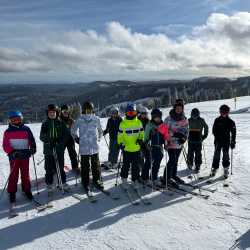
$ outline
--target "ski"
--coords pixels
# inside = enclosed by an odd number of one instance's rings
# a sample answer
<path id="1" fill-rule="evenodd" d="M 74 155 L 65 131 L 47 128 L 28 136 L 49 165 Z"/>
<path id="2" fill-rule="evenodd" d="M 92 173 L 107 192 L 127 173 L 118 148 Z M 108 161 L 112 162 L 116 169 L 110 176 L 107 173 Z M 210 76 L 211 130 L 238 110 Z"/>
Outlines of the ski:
<path id="1" fill-rule="evenodd" d="M 125 188 L 120 185 L 120 187 L 126 195 L 129 201 L 132 205 L 136 206 L 140 204 L 140 202 L 137 198 L 137 200 L 133 199 L 132 195 L 129 190 L 129 188 Z"/>
<path id="2" fill-rule="evenodd" d="M 96 189 L 104 194 L 114 200 L 119 200 L 120 198 L 120 196 L 116 195 L 115 195 L 109 191 L 107 191 L 107 190 L 96 187 L 95 186 Z"/>
<path id="3" fill-rule="evenodd" d="M 180 187 L 177 188 L 177 187 L 173 188 L 170 189 L 172 189 L 181 191 L 185 193 L 191 194 L 191 195 L 206 199 L 207 199 L 211 196 L 203 194 L 194 192 Z"/>
<path id="4" fill-rule="evenodd" d="M 84 194 L 78 194 L 74 193 L 76 194 L 72 194 L 72 197 L 80 201 L 86 200 L 86 195 Z"/>
<path id="5" fill-rule="evenodd" d="M 212 189 L 204 187 L 202 187 L 198 185 L 194 185 L 190 183 L 182 183 L 181 185 L 190 187 L 194 189 L 198 189 L 213 193 L 217 191 L 217 189 Z"/>
<path id="6" fill-rule="evenodd" d="M 93 195 L 92 191 L 86 191 L 86 195 L 88 199 L 91 203 L 96 203 L 97 202 L 97 198 Z"/>
<path id="7" fill-rule="evenodd" d="M 145 187 L 147 187 L 150 188 L 151 190 L 154 189 L 152 190 L 157 191 L 165 195 L 171 196 L 175 195 L 173 194 L 175 193 L 170 190 L 165 188 L 165 187 L 153 185 L 155 186 L 153 186 L 149 184 L 145 185 L 143 186 Z"/>
<path id="8" fill-rule="evenodd" d="M 34 205 L 37 211 L 37 212 L 41 212 L 47 209 L 47 208 L 51 208 L 52 207 L 47 204 L 42 204 L 35 199 L 33 197 L 32 202 Z"/>
<path id="9" fill-rule="evenodd" d="M 14 203 L 13 205 L 11 205 L 9 210 L 9 214 L 8 218 L 10 219 L 18 216 L 19 215 L 16 211 Z"/>
<path id="10" fill-rule="evenodd" d="M 133 188 L 134 191 L 139 200 L 145 205 L 150 205 L 153 203 L 147 199 L 148 198 L 142 197 L 142 196 L 139 191 L 138 189 Z"/>

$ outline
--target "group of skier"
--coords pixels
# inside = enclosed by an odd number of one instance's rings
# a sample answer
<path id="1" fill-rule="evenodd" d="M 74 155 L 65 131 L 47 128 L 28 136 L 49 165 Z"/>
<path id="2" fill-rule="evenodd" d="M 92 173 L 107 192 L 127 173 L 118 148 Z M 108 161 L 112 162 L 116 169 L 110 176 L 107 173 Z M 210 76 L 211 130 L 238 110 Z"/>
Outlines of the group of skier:
<path id="1" fill-rule="evenodd" d="M 82 114 L 75 122 L 70 116 L 70 110 L 67 105 L 63 105 L 60 110 L 55 104 L 49 104 L 46 111 L 47 119 L 41 124 L 40 139 L 43 143 L 45 166 L 45 182 L 50 195 L 55 187 L 54 177 L 56 173 L 61 188 L 65 191 L 69 190 L 64 169 L 64 154 L 67 147 L 72 167 L 76 175 L 80 175 L 82 186 L 87 193 L 90 189 L 90 169 L 92 174 L 92 185 L 100 190 L 104 190 L 101 174 L 101 168 L 99 158 L 99 143 L 102 136 L 109 134 L 109 151 L 107 168 L 116 168 L 120 169 L 121 187 L 127 189 L 129 185 L 128 178 L 130 167 L 132 184 L 133 188 L 138 189 L 141 183 L 155 187 L 164 187 L 168 186 L 176 188 L 185 181 L 177 175 L 178 162 L 181 152 L 185 153 L 184 145 L 187 140 L 188 150 L 186 158 L 187 167 L 198 174 L 202 163 L 202 143 L 207 137 L 209 132 L 208 126 L 203 118 L 201 118 L 199 110 L 195 107 L 191 112 L 191 117 L 187 119 L 184 112 L 184 104 L 182 99 L 177 99 L 167 117 L 163 122 L 161 109 L 156 108 L 151 111 L 151 120 L 148 116 L 149 111 L 143 106 L 136 108 L 132 102 L 126 106 L 124 120 L 120 116 L 118 108 L 112 108 L 105 130 L 102 130 L 100 119 L 94 112 L 94 105 L 90 102 L 85 102 L 82 106 Z M 8 114 L 9 126 L 4 133 L 3 148 L 8 155 L 10 163 L 10 172 L 7 190 L 9 194 L 10 203 L 15 204 L 19 171 L 21 172 L 22 188 L 28 199 L 33 199 L 29 174 L 29 158 L 34 156 L 36 152 L 36 143 L 32 132 L 23 122 L 22 112 L 12 111 Z M 213 130 L 215 150 L 211 170 L 211 176 L 215 176 L 219 166 L 221 151 L 223 152 L 222 164 L 224 168 L 224 177 L 228 178 L 230 162 L 229 149 L 234 149 L 236 142 L 236 127 L 234 122 L 229 116 L 230 108 L 226 105 L 222 105 L 219 110 L 220 116 L 214 120 Z M 163 176 L 159 179 L 158 174 L 165 149 L 168 154 L 168 159 Z M 75 143 L 79 144 L 79 153 L 76 152 Z M 118 159 L 121 152 L 122 162 Z"/>

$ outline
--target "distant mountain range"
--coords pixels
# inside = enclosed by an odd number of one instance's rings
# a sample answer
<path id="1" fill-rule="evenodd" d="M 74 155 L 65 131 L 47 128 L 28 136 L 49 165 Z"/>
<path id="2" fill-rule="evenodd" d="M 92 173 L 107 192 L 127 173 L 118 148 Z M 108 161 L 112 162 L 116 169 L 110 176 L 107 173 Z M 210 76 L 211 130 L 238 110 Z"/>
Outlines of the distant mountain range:
<path id="1" fill-rule="evenodd" d="M 144 81 L 140 82 L 132 81 L 112 81 L 114 82 L 99 81 L 88 83 L 62 84 L 0 84 L 0 122 L 6 121 L 6 113 L 8 110 L 17 109 L 21 110 L 28 121 L 41 121 L 45 116 L 45 112 L 46 106 L 50 103 L 62 104 L 82 103 L 87 100 L 91 100 L 100 111 L 101 109 L 104 116 L 110 105 L 130 101 L 136 101 L 142 103 L 150 108 L 155 106 L 162 107 L 170 106 L 176 98 L 183 98 L 186 103 L 193 102 L 219 99 L 230 98 L 237 96 L 249 95 L 250 91 L 250 77 L 244 77 L 235 79 L 221 78 L 214 78 L 204 77 L 191 80 L 176 80 Z"/>

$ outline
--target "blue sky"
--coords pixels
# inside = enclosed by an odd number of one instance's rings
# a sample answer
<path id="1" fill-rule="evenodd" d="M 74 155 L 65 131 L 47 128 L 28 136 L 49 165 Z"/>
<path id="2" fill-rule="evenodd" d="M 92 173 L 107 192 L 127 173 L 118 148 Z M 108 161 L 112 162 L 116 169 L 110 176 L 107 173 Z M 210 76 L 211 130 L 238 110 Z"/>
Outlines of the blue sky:
<path id="1" fill-rule="evenodd" d="M 124 33 L 129 32 L 132 38 L 138 39 L 136 33 L 149 39 L 154 35 L 161 33 L 165 36 L 165 46 L 169 39 L 172 43 L 170 50 L 196 38 L 189 38 L 195 30 L 207 25 L 210 19 L 217 24 L 222 18 L 210 18 L 215 13 L 223 14 L 227 17 L 234 17 L 239 13 L 250 13 L 250 1 L 244 0 L 162 0 L 149 1 L 135 0 L 76 0 L 72 1 L 64 0 L 44 0 L 38 1 L 0 0 L 0 76 L 2 82 L 19 81 L 85 81 L 101 79 L 108 80 L 125 79 L 132 79 L 179 78 L 189 78 L 204 75 L 213 74 L 212 69 L 200 69 L 197 74 L 195 67 L 184 66 L 178 67 L 164 66 L 164 59 L 157 57 L 158 68 L 148 68 L 144 62 L 138 69 L 137 66 L 141 55 L 131 61 L 126 58 L 126 65 L 123 62 L 122 54 L 119 54 L 119 60 L 113 65 L 109 61 L 110 67 L 91 71 L 83 65 L 76 69 L 72 61 L 58 67 L 54 67 L 53 57 L 43 56 L 53 48 L 60 44 L 62 55 L 70 48 L 74 55 L 83 53 L 85 49 L 90 52 L 89 47 L 80 47 L 76 44 L 74 39 L 81 39 L 87 43 L 93 38 L 79 37 L 79 33 L 85 36 L 90 36 L 87 31 L 92 30 L 100 39 L 104 38 L 109 40 L 111 33 L 119 37 L 120 32 Z M 124 43 L 117 45 L 117 37 L 103 45 L 98 41 L 98 51 L 105 51 L 115 47 L 120 51 L 129 48 Z M 99 54 L 94 53 L 86 58 L 80 57 L 84 60 L 94 61 L 98 57 L 96 63 L 100 62 Z M 122 67 L 118 69 L 118 64 L 130 69 L 125 72 Z M 136 44 L 144 48 L 144 40 Z M 245 69 L 240 71 L 238 75 L 247 73 Z M 231 18 L 230 23 L 236 22 L 237 18 Z M 199 34 L 199 39 L 204 38 L 204 34 Z M 148 62 L 149 57 L 141 59 Z M 218 75 L 217 67 L 214 74 Z M 27 64 L 26 68 L 19 66 Z M 126 52 L 134 55 L 130 50 Z M 227 75 L 223 70 L 222 75 Z M 112 26 L 112 22 L 118 25 Z M 245 21 L 243 25 L 249 25 Z M 105 64 L 103 57 L 101 62 Z M 220 66 L 221 57 L 218 61 Z M 111 71 L 108 75 L 106 70 Z M 155 54 L 151 53 L 153 59 Z M 212 65 L 217 64 L 213 61 Z M 68 39 L 64 40 L 66 35 Z M 187 39 L 185 43 L 183 39 Z"/>

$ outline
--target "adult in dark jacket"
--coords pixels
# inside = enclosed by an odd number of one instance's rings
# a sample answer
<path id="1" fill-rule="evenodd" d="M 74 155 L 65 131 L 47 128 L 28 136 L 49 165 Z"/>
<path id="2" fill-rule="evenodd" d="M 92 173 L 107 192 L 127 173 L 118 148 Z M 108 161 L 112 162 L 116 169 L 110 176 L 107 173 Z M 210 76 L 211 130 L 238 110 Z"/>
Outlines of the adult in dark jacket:
<path id="1" fill-rule="evenodd" d="M 53 191 L 53 177 L 56 172 L 56 164 L 53 152 L 56 152 L 61 174 L 62 182 L 64 186 L 64 189 L 67 189 L 68 187 L 66 183 L 66 175 L 64 169 L 64 151 L 65 145 L 69 137 L 69 133 L 66 127 L 63 122 L 58 119 L 58 109 L 56 105 L 50 103 L 47 110 L 47 116 L 48 116 L 46 121 L 42 123 L 40 134 L 40 140 L 43 141 L 44 145 L 45 169 L 45 181 L 47 185 L 48 191 L 49 193 Z"/>
<path id="2" fill-rule="evenodd" d="M 201 163 L 202 165 L 202 142 L 207 138 L 208 134 L 208 126 L 204 119 L 200 117 L 200 111 L 196 108 L 194 108 L 191 112 L 191 117 L 188 119 L 189 123 L 188 147 L 188 154 L 187 159 L 189 168 L 192 169 L 193 166 L 193 162 L 195 162 L 195 172 L 199 174 Z"/>
<path id="3" fill-rule="evenodd" d="M 222 164 L 224 168 L 224 177 L 226 178 L 228 177 L 230 162 L 229 152 L 229 148 L 234 149 L 236 144 L 236 127 L 235 123 L 229 116 L 230 108 L 226 105 L 222 105 L 220 108 L 220 116 L 215 119 L 212 132 L 213 132 L 215 149 L 214 154 L 212 166 L 211 176 L 215 176 L 217 171 L 219 167 L 221 151 L 223 152 Z"/>
<path id="4" fill-rule="evenodd" d="M 60 118 L 61 120 L 65 125 L 68 130 L 69 136 L 67 141 L 65 145 L 65 149 L 67 148 L 71 163 L 72 169 L 78 173 L 79 173 L 78 163 L 76 150 L 75 147 L 75 142 L 72 136 L 71 135 L 71 128 L 74 122 L 74 121 L 70 116 L 70 111 L 68 105 L 62 105 L 61 110 Z"/>
<path id="5" fill-rule="evenodd" d="M 119 114 L 119 109 L 114 107 L 114 108 L 111 109 L 111 116 L 108 120 L 107 123 L 106 128 L 103 133 L 104 137 L 107 134 L 109 134 L 109 147 L 108 164 L 107 168 L 108 167 L 112 168 L 115 167 L 118 161 L 119 152 L 120 150 L 119 146 L 117 142 L 117 137 L 119 129 L 120 124 L 122 120 L 122 119 Z"/>

